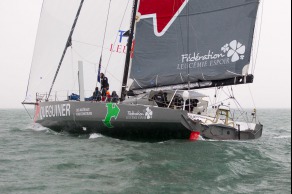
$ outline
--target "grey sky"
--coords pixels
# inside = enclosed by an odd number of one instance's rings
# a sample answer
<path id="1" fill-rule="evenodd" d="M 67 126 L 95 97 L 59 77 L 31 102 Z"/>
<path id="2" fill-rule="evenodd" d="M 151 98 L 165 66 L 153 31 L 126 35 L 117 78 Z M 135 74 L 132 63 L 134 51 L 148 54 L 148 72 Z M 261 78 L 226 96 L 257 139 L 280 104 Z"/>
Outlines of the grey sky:
<path id="1" fill-rule="evenodd" d="M 279 0 L 275 1 L 267 0 L 264 3 L 264 11 L 259 51 L 257 61 L 254 84 L 250 85 L 251 90 L 257 107 L 262 108 L 291 108 L 291 0 Z M 1 99 L 0 104 L 0 108 L 21 108 L 21 102 L 24 100 L 32 58 L 39 17 L 41 8 L 42 0 L 0 0 L 0 65 L 1 69 L 0 84 L 0 95 Z M 251 96 L 250 96 L 248 87 L 239 87 L 236 91 L 236 95 L 243 106 L 250 107 L 253 105 Z"/>

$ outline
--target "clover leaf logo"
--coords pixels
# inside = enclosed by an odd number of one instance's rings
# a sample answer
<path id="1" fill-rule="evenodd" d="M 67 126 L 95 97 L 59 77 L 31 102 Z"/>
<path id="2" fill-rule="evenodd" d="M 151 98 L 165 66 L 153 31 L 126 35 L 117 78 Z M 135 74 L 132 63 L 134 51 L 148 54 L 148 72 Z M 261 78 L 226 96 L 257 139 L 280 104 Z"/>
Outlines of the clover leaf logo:
<path id="1" fill-rule="evenodd" d="M 227 53 L 227 57 L 231 57 L 231 61 L 234 62 L 236 62 L 240 60 L 244 60 L 245 56 L 244 53 L 245 55 L 246 50 L 246 46 L 236 40 L 234 40 L 228 44 L 224 45 L 221 49 L 224 53 Z"/>
<path id="2" fill-rule="evenodd" d="M 229 44 L 225 44 L 221 49 L 224 53 L 228 52 L 230 48 L 229 49 Z"/>
<path id="3" fill-rule="evenodd" d="M 146 111 L 145 115 L 147 119 L 152 119 L 153 115 L 153 111 L 148 107 L 146 110 Z"/>

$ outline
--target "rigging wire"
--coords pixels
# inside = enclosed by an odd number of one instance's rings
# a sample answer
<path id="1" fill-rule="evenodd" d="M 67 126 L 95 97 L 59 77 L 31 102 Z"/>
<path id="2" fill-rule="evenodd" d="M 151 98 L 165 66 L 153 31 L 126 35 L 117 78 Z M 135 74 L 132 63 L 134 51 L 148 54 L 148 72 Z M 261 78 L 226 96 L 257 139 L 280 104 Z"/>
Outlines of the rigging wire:
<path id="1" fill-rule="evenodd" d="M 213 101 L 209 95 L 210 103 L 211 101 L 213 105 L 214 103 L 215 105 L 217 97 L 218 93 L 218 89 L 216 86 L 215 91 L 214 97 Z"/>
<path id="2" fill-rule="evenodd" d="M 102 48 L 102 46 L 89 43 L 76 40 L 72 40 L 72 42 L 74 42 L 82 44 L 89 46 L 100 48 Z M 108 47 L 107 49 L 109 49 Z"/>
<path id="3" fill-rule="evenodd" d="M 232 86 L 231 88 L 232 96 L 235 97 L 234 91 Z"/>
<path id="4" fill-rule="evenodd" d="M 225 99 L 214 103 L 214 104 L 209 105 L 209 107 L 212 107 L 217 105 L 217 106 L 226 101 L 230 100 L 229 96 L 228 98 Z"/>
<path id="5" fill-rule="evenodd" d="M 238 99 L 234 99 L 234 100 L 236 103 L 235 104 L 237 107 L 239 112 L 241 112 L 241 115 L 240 116 L 239 115 L 237 119 L 239 119 L 239 117 L 241 117 L 244 119 L 247 124 L 248 124 L 248 118 L 246 114 L 246 117 L 243 117 L 243 115 L 247 112 L 245 111 L 244 110 L 240 104 L 237 100 Z"/>
<path id="6" fill-rule="evenodd" d="M 109 6 L 107 16 L 106 22 L 104 35 L 103 39 L 102 48 L 101 55 L 102 57 L 105 42 L 106 35 L 107 33 L 107 29 L 109 17 L 111 6 L 111 4 L 112 0 L 109 1 Z"/>
<path id="7" fill-rule="evenodd" d="M 231 92 L 229 88 L 230 87 L 227 87 L 229 94 L 229 95 L 231 99 L 234 98 L 234 97 Z"/>
<path id="8" fill-rule="evenodd" d="M 245 121 L 247 123 L 248 123 L 248 119 L 247 115 L 246 117 L 243 117 L 243 116 L 246 112 L 235 97 L 233 88 L 232 85 L 230 90 L 228 87 L 228 90 L 230 97 L 229 99 L 232 99 L 234 101 L 237 108 L 237 111 L 241 113 L 240 114 L 236 119 L 234 117 L 234 120 L 238 120 L 241 116 Z M 228 95 L 227 92 L 226 95 Z"/>
<path id="9" fill-rule="evenodd" d="M 122 25 L 124 19 L 127 12 L 127 9 L 130 1 L 129 0 L 126 6 L 126 10 L 125 8 L 124 14 L 121 21 L 119 28 L 120 29 Z M 107 73 L 108 65 L 109 67 L 110 60 L 112 56 L 113 52 L 110 52 L 110 56 L 107 63 L 105 70 L 105 73 Z M 114 46 L 115 45 L 118 39 L 118 38 L 117 36 L 114 42 Z"/>
<path id="10" fill-rule="evenodd" d="M 176 44 L 177 50 L 178 52 L 180 47 L 179 44 L 181 44 L 182 49 L 182 53 L 185 53 L 185 47 L 184 43 L 183 34 L 182 26 L 181 17 L 177 17 L 178 23 L 179 24 L 174 26 L 177 33 L 176 32 L 176 36 L 177 40 L 181 40 L 182 41 L 177 41 Z M 182 72 L 181 74 L 180 72 L 180 76 L 183 84 L 185 82 L 183 78 Z M 173 10 L 171 11 L 175 12 L 174 8 L 175 6 L 175 1 L 173 5 Z M 177 57 L 178 56 L 181 54 L 177 53 Z M 179 58 L 178 59 L 179 61 Z"/>
<path id="11" fill-rule="evenodd" d="M 72 62 L 71 60 L 72 68 L 72 77 L 74 81 L 73 80 L 73 85 L 71 90 L 73 90 L 75 88 L 76 84 L 78 81 L 78 75 L 74 75 L 74 54 L 73 56 L 74 49 L 72 45 L 71 47 L 71 55 L 72 57 L 71 58 Z"/>
<path id="12" fill-rule="evenodd" d="M 264 0 L 262 0 L 261 5 L 261 14 L 259 22 L 259 32 L 255 34 L 258 34 L 258 40 L 256 44 L 257 44 L 255 53 L 253 59 L 253 61 L 252 74 L 256 73 L 255 72 L 256 67 L 258 58 L 259 48 L 260 47 L 259 44 L 260 46 L 261 36 L 263 23 L 264 7 Z M 257 28 L 256 32 L 258 30 Z"/>
<path id="13" fill-rule="evenodd" d="M 88 60 L 79 53 L 73 48 L 73 52 L 77 55 L 84 61 L 89 64 L 96 66 L 98 63 L 94 62 Z M 114 75 L 110 72 L 106 72 L 112 76 L 112 78 L 113 78 L 120 82 L 122 81 L 119 79 Z"/>
<path id="14" fill-rule="evenodd" d="M 90 64 L 95 65 L 99 63 L 95 62 L 94 62 L 87 59 L 78 52 L 77 50 L 73 48 L 73 52 L 77 55 L 84 61 Z"/>
<path id="15" fill-rule="evenodd" d="M 190 37 L 190 5 L 188 2 L 187 7 L 187 53 L 190 53 L 190 45 L 189 41 Z M 187 68 L 188 66 L 187 70 L 188 78 L 188 91 L 190 91 L 190 67 L 188 62 Z M 190 97 L 189 100 L 189 113 L 191 109 Z"/>
<path id="16" fill-rule="evenodd" d="M 111 8 L 111 4 L 112 0 L 109 1 L 109 5 L 108 9 L 106 22 L 105 27 L 104 33 L 102 46 L 101 48 L 101 50 L 102 48 L 99 62 L 100 64 L 98 65 L 101 65 L 102 61 L 103 52 L 104 50 L 105 40 L 107 33 L 107 29 L 109 17 Z M 95 63 L 95 70 L 97 74 L 99 71 L 99 69 L 100 67 L 97 68 L 97 63 Z M 96 81 L 96 88 L 98 84 L 98 78 Z"/>
<path id="17" fill-rule="evenodd" d="M 236 120 L 237 120 L 241 117 L 246 121 L 244 122 L 248 123 L 248 117 L 246 114 L 245 118 L 243 115 L 246 113 L 247 114 L 247 113 L 243 108 L 236 98 L 235 97 L 233 88 L 231 86 L 231 89 L 227 88 L 228 91 L 226 92 L 223 87 L 217 90 L 222 92 L 220 92 L 220 98 L 217 99 L 220 99 L 223 92 L 228 98 L 225 99 L 221 101 L 219 101 L 209 106 L 211 106 L 212 107 L 218 105 L 219 105 L 230 100 L 233 100 L 237 110 L 240 113 L 239 116 L 235 119 L 235 116 L 234 119 Z M 235 110 L 234 112 L 236 112 Z"/>
<path id="18" fill-rule="evenodd" d="M 111 8 L 111 4 L 112 0 L 110 0 L 109 3 L 108 11 L 107 16 L 106 23 L 105 27 L 103 40 L 101 54 L 100 59 L 100 63 L 102 63 L 103 49 L 104 51 L 105 40 L 107 32 L 108 22 Z M 99 68 L 96 67 L 97 63 L 95 66 L 96 72 L 97 72 Z M 98 80 L 96 80 L 96 87 L 98 84 Z"/>
<path id="19" fill-rule="evenodd" d="M 220 99 L 222 95 L 223 92 L 224 94 L 224 88 L 222 87 L 223 88 L 219 88 L 218 100 L 219 99 Z"/>
<path id="20" fill-rule="evenodd" d="M 190 37 L 190 6 L 189 8 L 190 4 L 188 2 L 187 7 L 187 53 L 191 52 L 190 51 L 190 45 L 189 41 Z M 188 90 L 190 90 L 190 69 L 189 64 L 187 64 L 187 68 L 188 84 Z"/>
<path id="21" fill-rule="evenodd" d="M 75 42 L 86 45 L 99 48 L 102 48 L 101 52 L 101 56 L 103 55 L 104 49 L 110 50 L 109 48 L 104 46 L 105 45 L 105 41 L 107 33 L 110 13 L 112 0 L 110 0 L 108 9 L 107 16 L 104 33 L 103 41 L 102 46 L 79 41 L 78 40 L 74 40 L 74 42 Z M 95 66 L 95 68 L 96 72 L 98 68 L 96 66 L 100 63 L 96 62 L 90 61 L 80 54 L 77 50 L 73 48 L 74 53 L 76 54 L 84 61 Z M 120 82 L 122 81 L 116 77 L 116 76 L 109 72 L 107 70 L 109 63 L 110 60 L 112 55 L 112 52 L 111 52 L 108 63 L 107 64 L 105 68 L 102 69 L 105 69 L 105 73 L 106 73 L 110 74 L 113 78 Z M 124 18 L 126 13 L 126 10 L 125 10 L 123 18 Z M 122 18 L 122 21 L 119 27 L 121 27 L 123 20 Z M 129 3 L 128 1 L 126 8 L 128 7 Z M 115 44 L 117 41 L 117 37 L 115 40 Z M 96 83 L 97 86 L 98 82 L 98 80 Z"/>
<path id="22" fill-rule="evenodd" d="M 60 70 L 62 64 L 66 54 L 68 47 L 70 47 L 72 44 L 72 37 L 80 15 L 82 7 L 83 7 L 84 1 L 85 0 L 81 0 L 75 19 L 71 28 L 71 30 L 68 38 L 62 55 L 57 69 L 53 80 L 49 91 L 48 96 L 46 100 L 48 101 L 52 91 L 54 85 Z"/>
<path id="23" fill-rule="evenodd" d="M 253 94 L 252 93 L 250 86 L 248 85 L 249 90 L 251 95 L 254 107 L 255 109 L 256 107 L 256 105 Z"/>
<path id="24" fill-rule="evenodd" d="M 180 29 L 179 29 L 181 41 L 183 53 L 185 53 L 185 49 L 183 35 L 182 24 L 181 19 L 182 18 L 178 17 L 180 22 L 179 21 L 179 25 Z M 177 48 L 178 48 L 179 48 L 178 44 L 179 42 L 178 40 L 177 43 Z M 178 50 L 179 50 L 179 49 L 176 49 Z"/>
<path id="25" fill-rule="evenodd" d="M 216 86 L 216 92 L 214 102 L 214 104 L 216 104 L 220 98 L 220 94 L 221 88 L 217 88 Z"/>
<path id="26" fill-rule="evenodd" d="M 31 120 L 33 120 L 33 119 L 31 115 L 24 104 L 23 105 L 23 106 Z"/>
<path id="27" fill-rule="evenodd" d="M 255 101 L 252 91 L 250 87 L 250 85 L 248 85 L 248 86 L 250 93 L 254 106 L 254 113 L 256 114 L 257 107 Z M 257 114 L 256 116 L 260 122 L 260 120 L 261 120 Z"/>
<path id="28" fill-rule="evenodd" d="M 212 106 L 216 105 L 217 103 L 218 105 L 217 100 L 221 99 L 220 98 L 220 93 L 219 93 L 221 89 L 220 87 L 216 87 L 215 89 L 215 93 L 214 98 L 212 101 L 210 97 L 209 97 L 211 102 L 214 104 Z"/>

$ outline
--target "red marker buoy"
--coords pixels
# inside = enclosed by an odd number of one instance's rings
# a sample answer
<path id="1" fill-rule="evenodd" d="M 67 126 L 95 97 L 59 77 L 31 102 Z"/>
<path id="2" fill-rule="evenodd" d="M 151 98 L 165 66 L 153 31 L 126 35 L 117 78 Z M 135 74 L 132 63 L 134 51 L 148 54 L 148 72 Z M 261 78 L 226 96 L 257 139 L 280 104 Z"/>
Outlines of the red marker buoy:
<path id="1" fill-rule="evenodd" d="M 189 140 L 194 141 L 195 141 L 199 140 L 200 134 L 200 132 L 193 132 L 195 131 L 191 132 L 191 134 Z"/>

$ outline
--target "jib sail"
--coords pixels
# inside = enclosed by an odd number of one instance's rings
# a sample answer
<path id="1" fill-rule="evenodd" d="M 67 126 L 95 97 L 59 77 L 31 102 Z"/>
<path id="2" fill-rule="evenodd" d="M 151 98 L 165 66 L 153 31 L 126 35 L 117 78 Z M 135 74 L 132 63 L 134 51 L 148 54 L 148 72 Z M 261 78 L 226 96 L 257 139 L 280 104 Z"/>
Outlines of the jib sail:
<path id="1" fill-rule="evenodd" d="M 78 61 L 83 61 L 84 66 L 85 90 L 85 94 L 88 98 L 91 96 L 97 84 L 97 75 L 99 71 L 99 62 L 102 57 L 101 68 L 101 72 L 106 74 L 109 80 L 111 91 L 121 92 L 128 37 L 124 36 L 124 33 L 129 30 L 133 3 L 131 0 L 113 0 L 109 1 L 101 0 L 85 0 L 81 9 L 78 20 L 74 29 L 74 32 L 70 41 L 55 82 L 53 85 L 50 99 L 62 100 L 66 99 L 72 93 L 78 93 L 79 88 L 78 83 Z M 41 14 L 33 59 L 25 102 L 35 102 L 36 94 L 48 95 L 57 70 L 66 44 L 79 8 L 81 0 L 44 0 Z"/>

